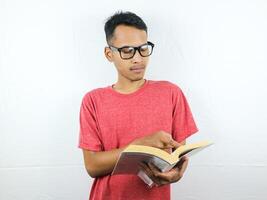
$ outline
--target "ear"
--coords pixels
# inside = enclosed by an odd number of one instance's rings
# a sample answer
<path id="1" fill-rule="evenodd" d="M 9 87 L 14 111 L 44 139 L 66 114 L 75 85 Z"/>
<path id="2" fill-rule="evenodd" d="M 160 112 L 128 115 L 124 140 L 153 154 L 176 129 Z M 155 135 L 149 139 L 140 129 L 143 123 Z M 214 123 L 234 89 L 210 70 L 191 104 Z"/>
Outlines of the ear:
<path id="1" fill-rule="evenodd" d="M 113 54 L 111 49 L 107 47 L 105 47 L 104 52 L 106 58 L 111 62 L 113 62 Z"/>

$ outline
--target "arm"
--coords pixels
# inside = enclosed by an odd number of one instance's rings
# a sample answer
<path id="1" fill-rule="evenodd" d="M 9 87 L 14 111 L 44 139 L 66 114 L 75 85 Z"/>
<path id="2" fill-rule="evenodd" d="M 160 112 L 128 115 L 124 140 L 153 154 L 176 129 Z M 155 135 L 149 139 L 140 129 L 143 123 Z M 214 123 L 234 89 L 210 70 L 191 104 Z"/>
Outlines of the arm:
<path id="1" fill-rule="evenodd" d="M 120 154 L 127 146 L 121 148 L 115 149 L 108 151 L 95 152 L 83 149 L 84 161 L 85 166 L 87 171 L 90 176 L 94 178 L 107 175 L 111 173 L 118 159 Z M 166 150 L 168 150 L 172 148 L 177 148 L 180 144 L 173 140 L 170 134 L 163 131 L 160 131 L 153 134 L 137 139 L 130 143 L 130 144 L 141 145 L 153 146 L 154 147 Z"/>
<path id="2" fill-rule="evenodd" d="M 115 165 L 117 160 L 119 157 L 120 153 L 125 147 L 123 148 L 116 149 L 109 151 L 95 152 L 83 149 L 84 162 L 86 169 L 88 173 L 91 177 L 95 178 L 99 176 L 103 176 L 111 173 Z"/>

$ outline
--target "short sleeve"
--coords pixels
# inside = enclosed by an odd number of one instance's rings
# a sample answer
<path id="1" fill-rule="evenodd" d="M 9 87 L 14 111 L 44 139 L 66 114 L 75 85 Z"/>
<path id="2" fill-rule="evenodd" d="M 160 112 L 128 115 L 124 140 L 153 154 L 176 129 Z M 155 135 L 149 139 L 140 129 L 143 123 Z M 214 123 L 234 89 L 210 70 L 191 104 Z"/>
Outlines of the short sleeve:
<path id="1" fill-rule="evenodd" d="M 78 147 L 80 148 L 89 150 L 94 151 L 101 151 L 102 149 L 102 144 L 98 127 L 95 106 L 93 100 L 93 99 L 90 93 L 87 93 L 83 98 L 80 109 L 80 118 L 79 123 L 80 121 L 79 141 Z"/>
<path id="2" fill-rule="evenodd" d="M 172 97 L 173 111 L 172 115 L 173 119 L 172 124 L 172 135 L 175 140 L 179 142 L 181 142 L 190 136 L 198 131 L 198 129 L 196 125 L 188 103 L 185 96 L 182 91 L 177 85 L 173 85 L 172 90 Z"/>

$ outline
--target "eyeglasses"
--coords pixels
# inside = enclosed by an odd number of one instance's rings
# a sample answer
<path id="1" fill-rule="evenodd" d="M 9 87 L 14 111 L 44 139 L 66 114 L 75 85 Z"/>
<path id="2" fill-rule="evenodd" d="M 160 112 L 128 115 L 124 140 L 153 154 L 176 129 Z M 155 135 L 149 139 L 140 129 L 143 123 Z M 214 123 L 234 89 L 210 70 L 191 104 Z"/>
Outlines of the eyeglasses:
<path id="1" fill-rule="evenodd" d="M 154 45 L 153 43 L 148 41 L 147 43 L 137 47 L 129 46 L 125 46 L 118 48 L 110 45 L 109 48 L 114 51 L 118 51 L 120 53 L 120 57 L 125 60 L 133 58 L 137 50 L 138 50 L 139 54 L 143 57 L 147 57 L 151 55 L 153 51 Z"/>

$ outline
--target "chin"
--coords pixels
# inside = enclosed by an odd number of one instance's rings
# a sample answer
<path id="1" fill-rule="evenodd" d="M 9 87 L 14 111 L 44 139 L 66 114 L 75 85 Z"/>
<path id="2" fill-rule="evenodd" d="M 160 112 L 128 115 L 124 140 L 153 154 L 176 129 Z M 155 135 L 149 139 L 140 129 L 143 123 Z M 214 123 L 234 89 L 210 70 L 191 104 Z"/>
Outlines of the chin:
<path id="1" fill-rule="evenodd" d="M 144 77 L 138 77 L 133 80 L 135 81 L 139 81 L 144 79 Z"/>

